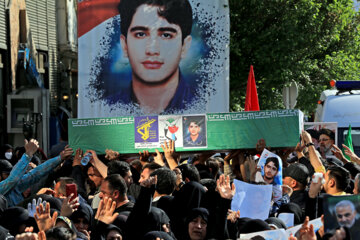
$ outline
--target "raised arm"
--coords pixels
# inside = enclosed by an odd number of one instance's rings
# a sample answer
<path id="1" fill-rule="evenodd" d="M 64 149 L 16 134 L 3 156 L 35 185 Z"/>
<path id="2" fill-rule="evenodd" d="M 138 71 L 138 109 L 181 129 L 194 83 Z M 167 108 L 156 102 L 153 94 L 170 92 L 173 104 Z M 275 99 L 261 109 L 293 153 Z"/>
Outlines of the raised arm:
<path id="1" fill-rule="evenodd" d="M 162 147 L 165 157 L 165 158 L 168 164 L 170 169 L 173 170 L 178 166 L 178 162 L 176 160 L 175 145 L 175 141 L 171 140 L 169 141 L 169 145 L 166 140 L 161 146 Z"/>
<path id="2" fill-rule="evenodd" d="M 90 152 L 92 155 L 92 159 L 90 161 L 91 164 L 97 169 L 104 179 L 107 177 L 107 167 L 97 156 L 96 152 L 93 150 L 87 150 L 85 154 L 85 155 Z"/>
<path id="3" fill-rule="evenodd" d="M 360 164 L 360 159 L 350 148 L 343 144 L 344 152 L 346 155 L 350 157 L 351 161 L 356 162 L 354 163 Z"/>
<path id="4" fill-rule="evenodd" d="M 73 152 L 72 149 L 67 146 L 66 146 L 64 150 L 61 152 L 59 156 L 53 158 L 46 161 L 35 168 L 23 176 L 20 180 L 16 185 L 18 191 L 21 192 L 25 191 L 26 189 L 37 182 L 43 177 L 47 175 L 53 171 L 58 165 L 71 156 Z"/>
<path id="5" fill-rule="evenodd" d="M 303 140 L 306 147 L 308 147 L 309 155 L 310 162 L 316 172 L 320 172 L 325 173 L 325 168 L 322 163 L 320 159 L 316 153 L 316 150 L 314 144 L 312 143 L 312 139 L 310 134 L 308 132 L 304 131 L 302 133 L 302 140 Z"/>
<path id="6" fill-rule="evenodd" d="M 37 150 L 39 146 L 37 141 L 35 139 L 31 139 L 29 142 L 25 139 L 25 149 L 26 151 L 19 161 L 14 167 L 10 173 L 9 177 L 3 181 L 0 182 L 0 194 L 4 195 L 10 191 L 15 186 L 25 173 L 28 165 L 33 155 Z"/>

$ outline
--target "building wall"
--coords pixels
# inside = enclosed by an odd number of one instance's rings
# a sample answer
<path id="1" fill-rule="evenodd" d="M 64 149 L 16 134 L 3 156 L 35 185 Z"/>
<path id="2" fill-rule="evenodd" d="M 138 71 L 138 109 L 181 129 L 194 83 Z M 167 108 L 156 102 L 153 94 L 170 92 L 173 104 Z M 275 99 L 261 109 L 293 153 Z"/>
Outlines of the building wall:
<path id="1" fill-rule="evenodd" d="M 37 50 L 47 52 L 48 60 L 47 58 L 48 68 L 49 85 L 50 95 L 50 107 L 51 111 L 55 112 L 58 104 L 58 59 L 57 46 L 56 23 L 56 1 L 38 0 L 26 0 L 26 7 L 31 30 L 31 34 Z"/>
<path id="2" fill-rule="evenodd" d="M 0 0 L 0 35 L 0 49 L 7 49 L 6 39 L 7 33 L 6 16 L 5 4 L 5 0 Z"/>

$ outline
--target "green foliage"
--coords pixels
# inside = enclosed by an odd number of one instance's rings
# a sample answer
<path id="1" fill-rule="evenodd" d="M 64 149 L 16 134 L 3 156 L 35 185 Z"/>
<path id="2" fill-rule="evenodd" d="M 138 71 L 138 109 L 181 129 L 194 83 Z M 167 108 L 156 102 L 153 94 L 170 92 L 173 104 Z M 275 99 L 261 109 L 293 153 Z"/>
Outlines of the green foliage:
<path id="1" fill-rule="evenodd" d="M 353 0 L 298 0 L 294 1 L 280 0 L 267 1 L 259 0 L 229 0 L 230 6 L 231 35 L 230 50 L 230 110 L 239 111 L 244 107 L 247 81 L 250 65 L 254 66 L 255 77 L 258 90 L 260 109 L 279 109 L 284 108 L 282 101 L 282 88 L 294 81 L 298 83 L 299 89 L 298 103 L 296 107 L 309 114 L 315 110 L 317 101 L 324 89 L 330 88 L 329 83 L 331 79 L 346 80 L 360 80 L 360 15 L 353 10 Z"/>

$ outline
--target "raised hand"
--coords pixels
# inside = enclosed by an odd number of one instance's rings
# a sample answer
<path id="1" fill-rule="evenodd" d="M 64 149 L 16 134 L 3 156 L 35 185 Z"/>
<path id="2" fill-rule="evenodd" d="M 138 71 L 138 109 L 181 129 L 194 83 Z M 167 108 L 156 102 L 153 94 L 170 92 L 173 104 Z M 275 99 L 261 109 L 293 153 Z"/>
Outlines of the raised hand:
<path id="1" fill-rule="evenodd" d="M 50 211 L 50 205 L 47 201 L 45 209 L 42 203 L 37 207 L 36 208 L 36 213 L 34 216 L 35 219 L 38 226 L 38 229 L 41 231 L 46 231 L 51 228 L 55 226 L 56 221 L 58 214 L 56 210 L 51 218 Z"/>
<path id="2" fill-rule="evenodd" d="M 60 215 L 63 216 L 67 217 L 71 216 L 74 211 L 76 211 L 80 204 L 79 203 L 79 198 L 77 197 L 72 200 L 71 199 L 74 194 L 73 193 L 68 196 L 68 197 L 63 200 Z"/>
<path id="3" fill-rule="evenodd" d="M 359 164 L 360 162 L 360 158 L 348 147 L 344 144 L 343 143 L 344 152 L 346 155 L 350 157 L 351 161 L 355 162 Z"/>
<path id="4" fill-rule="evenodd" d="M 302 143 L 299 142 L 299 144 L 298 142 L 295 148 L 295 151 L 301 153 L 302 153 L 304 149 L 306 146 Z"/>
<path id="5" fill-rule="evenodd" d="M 81 160 L 83 157 L 83 153 L 82 149 L 78 148 L 77 150 L 76 148 L 76 152 L 73 160 L 72 166 L 77 166 L 81 165 Z"/>
<path id="6" fill-rule="evenodd" d="M 155 148 L 156 154 L 154 157 L 154 162 L 160 165 L 160 166 L 164 166 L 165 165 L 164 163 L 162 154 L 156 149 Z"/>
<path id="7" fill-rule="evenodd" d="M 235 223 L 238 218 L 240 218 L 240 211 L 238 210 L 239 211 L 234 211 L 230 209 L 228 209 L 228 213 L 227 220 L 229 220 L 233 223 Z"/>
<path id="8" fill-rule="evenodd" d="M 339 159 L 340 160 L 344 161 L 348 161 L 343 154 L 340 148 L 338 148 L 334 143 L 332 146 L 332 150 L 331 150 L 335 157 Z"/>
<path id="9" fill-rule="evenodd" d="M 105 223 L 105 224 L 109 224 L 113 223 L 116 218 L 119 214 L 114 212 L 116 208 L 116 202 L 114 201 L 110 198 L 105 197 L 100 201 L 98 209 L 96 213 L 95 218 L 96 219 Z"/>
<path id="10" fill-rule="evenodd" d="M 312 143 L 312 138 L 310 134 L 306 131 L 302 131 L 302 134 L 301 135 L 304 145 L 306 145 L 310 143 Z"/>
<path id="11" fill-rule="evenodd" d="M 81 232 L 86 236 L 87 240 L 90 240 L 91 231 L 88 231 L 84 229 L 83 230 L 79 230 L 79 232 Z"/>
<path id="12" fill-rule="evenodd" d="M 139 151 L 139 159 L 141 163 L 143 166 L 148 163 L 148 158 L 149 160 L 150 155 L 148 150 L 144 150 L 143 152 Z"/>
<path id="13" fill-rule="evenodd" d="M 163 148 L 164 155 L 166 159 L 175 159 L 175 155 L 174 157 L 175 151 L 175 141 L 171 140 L 170 139 L 168 144 L 167 141 L 164 141 L 164 144 L 161 145 L 162 150 Z"/>
<path id="14" fill-rule="evenodd" d="M 15 240 L 39 240 L 38 234 L 30 232 L 25 232 L 27 233 L 18 234 L 16 235 Z"/>
<path id="15" fill-rule="evenodd" d="M 33 199 L 31 203 L 29 201 L 27 208 L 28 212 L 30 217 L 34 217 L 34 216 L 36 213 L 36 208 L 42 204 L 44 205 L 42 206 L 46 206 L 46 201 L 42 201 L 42 198 L 38 198 L 37 202 L 36 199 Z"/>
<path id="16" fill-rule="evenodd" d="M 29 141 L 28 142 L 25 138 L 25 153 L 31 158 L 36 151 L 38 150 L 39 146 L 38 141 L 34 139 L 32 139 Z"/>
<path id="17" fill-rule="evenodd" d="M 70 158 L 71 157 L 73 153 L 73 149 L 68 146 L 70 145 L 66 145 L 64 149 L 60 154 L 61 160 L 63 160 L 63 161 Z"/>
<path id="18" fill-rule="evenodd" d="M 231 186 L 230 183 L 230 177 L 228 176 L 227 175 L 226 179 L 224 175 L 220 175 L 219 179 L 217 181 L 217 188 L 216 188 L 222 198 L 228 199 L 232 199 L 235 194 L 235 186 L 233 182 Z"/>
<path id="19" fill-rule="evenodd" d="M 120 156 L 120 153 L 116 151 L 110 149 L 106 149 L 105 152 L 106 153 L 105 158 L 111 161 L 114 160 L 118 160 Z"/>
<path id="20" fill-rule="evenodd" d="M 309 217 L 307 216 L 302 226 L 299 230 L 296 235 L 297 235 L 298 240 L 315 240 L 317 239 L 316 236 L 313 225 L 311 223 L 309 226 Z"/>

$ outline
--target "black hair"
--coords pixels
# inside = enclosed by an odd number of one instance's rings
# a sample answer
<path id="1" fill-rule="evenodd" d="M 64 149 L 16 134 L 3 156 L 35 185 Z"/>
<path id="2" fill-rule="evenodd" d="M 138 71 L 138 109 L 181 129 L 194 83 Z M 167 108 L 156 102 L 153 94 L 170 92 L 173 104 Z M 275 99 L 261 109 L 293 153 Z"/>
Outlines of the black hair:
<path id="1" fill-rule="evenodd" d="M 205 120 L 203 116 L 192 116 L 190 117 L 186 117 L 184 118 L 185 122 L 185 126 L 188 127 L 189 127 L 191 123 L 195 123 L 197 126 L 201 127 L 201 126 L 204 122 Z"/>
<path id="2" fill-rule="evenodd" d="M 219 167 L 218 160 L 214 158 L 210 158 L 206 160 L 206 164 L 211 171 L 212 174 L 215 178 L 216 176 L 217 175 L 219 171 Z"/>
<path id="3" fill-rule="evenodd" d="M 120 195 L 121 196 L 125 196 L 127 192 L 127 186 L 125 181 L 121 175 L 119 174 L 111 174 L 113 175 L 108 175 L 105 179 L 105 181 L 107 181 L 109 185 L 109 188 L 113 190 L 118 190 Z"/>
<path id="4" fill-rule="evenodd" d="M 152 174 L 151 172 L 150 176 L 157 176 L 157 183 L 155 187 L 155 190 L 160 194 L 165 194 L 170 195 L 174 190 L 176 186 L 176 174 L 171 170 L 167 168 L 158 168 L 160 169 L 156 169 Z"/>
<path id="5" fill-rule="evenodd" d="M 307 129 L 306 132 L 308 132 L 311 136 L 312 138 L 319 139 L 319 131 L 318 131 L 314 129 Z"/>
<path id="6" fill-rule="evenodd" d="M 328 136 L 331 140 L 335 140 L 335 133 L 329 129 L 323 128 L 324 129 L 320 129 L 319 134 L 319 139 L 321 134 L 322 135 L 323 134 Z"/>
<path id="7" fill-rule="evenodd" d="M 144 164 L 143 170 L 147 168 L 148 168 L 148 169 L 153 171 L 157 169 L 162 168 L 162 166 L 154 162 L 150 162 L 152 163 L 149 163 L 145 165 Z"/>
<path id="8" fill-rule="evenodd" d="M 46 233 L 46 239 L 49 240 L 75 240 L 76 238 L 76 233 L 72 230 L 68 228 L 62 227 L 56 227 L 49 229 Z"/>
<path id="9" fill-rule="evenodd" d="M 277 158 L 275 157 L 270 157 L 266 159 L 265 165 L 266 165 L 270 162 L 273 162 L 275 166 L 277 169 L 278 171 L 279 169 L 279 162 Z"/>
<path id="10" fill-rule="evenodd" d="M 182 173 L 182 177 L 185 182 L 186 177 L 187 178 L 191 181 L 199 182 L 200 180 L 200 176 L 199 172 L 195 166 L 193 165 L 187 164 L 183 164 L 179 166 L 178 167 L 176 167 L 180 169 Z"/>
<path id="11" fill-rule="evenodd" d="M 333 178 L 335 180 L 336 186 L 337 189 L 343 191 L 346 189 L 349 184 L 350 179 L 350 175 L 349 171 L 344 168 L 339 166 L 334 165 L 328 167 L 329 174 L 329 178 Z"/>
<path id="12" fill-rule="evenodd" d="M 120 174 L 123 178 L 127 175 L 130 170 L 130 166 L 127 162 L 115 160 L 114 161 L 110 161 L 107 166 L 108 166 L 107 173 L 109 175 L 116 174 Z"/>
<path id="13" fill-rule="evenodd" d="M 120 26 L 122 35 L 127 36 L 128 29 L 132 21 L 134 15 L 138 7 L 144 4 L 148 5 L 159 6 L 158 15 L 166 19 L 169 23 L 179 25 L 182 33 L 182 41 L 187 36 L 191 34 L 192 24 L 192 9 L 190 4 L 188 0 L 122 0 L 118 6 L 118 9 L 120 14 L 121 24 Z"/>
<path id="14" fill-rule="evenodd" d="M 360 166 L 357 164 L 353 162 L 347 162 L 343 167 L 350 172 L 351 178 L 354 179 L 359 172 L 360 174 Z"/>

